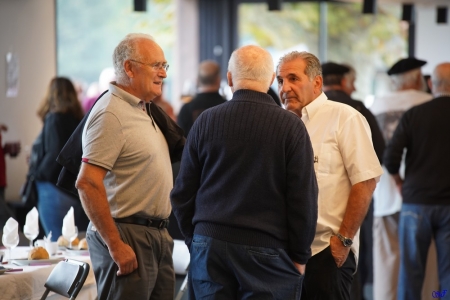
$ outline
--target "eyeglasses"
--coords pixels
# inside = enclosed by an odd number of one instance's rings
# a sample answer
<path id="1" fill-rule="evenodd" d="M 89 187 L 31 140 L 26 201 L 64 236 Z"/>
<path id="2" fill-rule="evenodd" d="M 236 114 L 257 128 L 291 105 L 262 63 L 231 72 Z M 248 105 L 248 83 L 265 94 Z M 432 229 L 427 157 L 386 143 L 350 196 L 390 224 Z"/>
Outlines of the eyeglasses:
<path id="1" fill-rule="evenodd" d="M 167 72 L 169 68 L 169 64 L 165 63 L 160 63 L 160 62 L 152 64 L 145 63 L 138 61 L 130 59 L 130 61 L 132 61 L 141 64 L 149 66 L 155 71 L 159 71 L 159 70 L 163 69 Z"/>

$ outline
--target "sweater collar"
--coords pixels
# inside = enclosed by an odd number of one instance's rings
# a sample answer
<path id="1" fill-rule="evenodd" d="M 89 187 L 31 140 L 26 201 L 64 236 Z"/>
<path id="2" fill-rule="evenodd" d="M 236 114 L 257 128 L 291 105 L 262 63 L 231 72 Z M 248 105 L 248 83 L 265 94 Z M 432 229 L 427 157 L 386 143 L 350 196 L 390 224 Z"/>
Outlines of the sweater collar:
<path id="1" fill-rule="evenodd" d="M 278 107 L 278 106 L 275 101 L 269 94 L 255 91 L 246 89 L 242 89 L 235 91 L 231 100 L 229 101 L 244 101 L 255 102 L 259 103 L 272 104 Z"/>

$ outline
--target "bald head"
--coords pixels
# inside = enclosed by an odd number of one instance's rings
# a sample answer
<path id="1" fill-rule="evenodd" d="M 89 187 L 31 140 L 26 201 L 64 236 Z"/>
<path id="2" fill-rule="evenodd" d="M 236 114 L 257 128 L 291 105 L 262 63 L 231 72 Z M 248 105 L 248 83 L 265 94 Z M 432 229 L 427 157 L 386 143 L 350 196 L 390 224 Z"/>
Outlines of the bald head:
<path id="1" fill-rule="evenodd" d="M 269 52 L 259 46 L 250 45 L 244 46 L 234 51 L 229 59 L 227 78 L 228 76 L 228 82 L 233 91 L 241 89 L 248 89 L 266 93 L 272 83 L 275 76 L 273 60 Z"/>
<path id="2" fill-rule="evenodd" d="M 431 81 L 430 88 L 432 91 L 434 97 L 438 97 L 439 95 L 446 94 L 450 94 L 450 62 L 445 62 L 447 63 L 442 63 L 436 66 L 432 73 L 430 81 Z"/>
<path id="3" fill-rule="evenodd" d="M 220 68 L 219 64 L 212 60 L 207 60 L 200 63 L 199 67 L 198 76 L 198 84 L 199 92 L 218 91 L 220 87 L 220 82 L 221 78 L 220 73 Z"/>

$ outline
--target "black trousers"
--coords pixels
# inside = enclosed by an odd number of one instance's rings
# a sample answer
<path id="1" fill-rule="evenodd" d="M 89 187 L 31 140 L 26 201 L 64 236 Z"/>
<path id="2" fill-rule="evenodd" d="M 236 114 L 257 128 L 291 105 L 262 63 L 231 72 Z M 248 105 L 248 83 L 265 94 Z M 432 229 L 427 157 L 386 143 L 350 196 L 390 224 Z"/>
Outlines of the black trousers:
<path id="1" fill-rule="evenodd" d="M 356 267 L 356 262 L 353 252 L 350 251 L 349 256 L 341 268 L 338 268 L 331 254 L 330 246 L 310 258 L 306 266 L 306 270 L 302 290 L 302 300 L 349 300 L 353 277 Z"/>

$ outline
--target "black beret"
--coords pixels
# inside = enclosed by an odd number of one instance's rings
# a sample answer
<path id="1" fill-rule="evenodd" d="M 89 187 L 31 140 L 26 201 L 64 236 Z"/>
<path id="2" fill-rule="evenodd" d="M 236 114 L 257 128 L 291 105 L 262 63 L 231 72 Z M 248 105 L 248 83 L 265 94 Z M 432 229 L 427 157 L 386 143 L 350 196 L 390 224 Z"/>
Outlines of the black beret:
<path id="1" fill-rule="evenodd" d="M 351 70 L 347 67 L 333 62 L 322 63 L 322 74 L 323 76 L 332 75 L 344 75 L 344 74 L 349 72 Z"/>
<path id="2" fill-rule="evenodd" d="M 409 58 L 402 59 L 395 63 L 387 72 L 388 75 L 394 75 L 404 73 L 411 70 L 419 68 L 426 64 L 428 62 L 411 57 Z"/>

